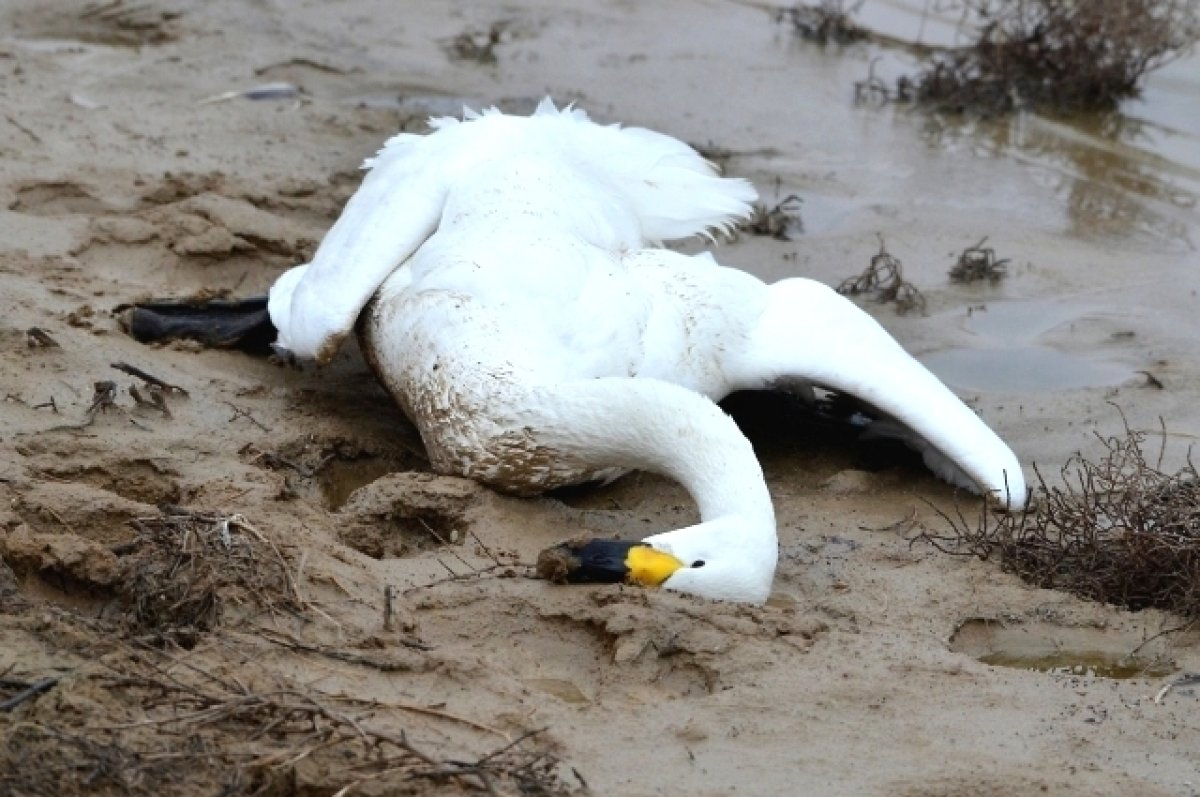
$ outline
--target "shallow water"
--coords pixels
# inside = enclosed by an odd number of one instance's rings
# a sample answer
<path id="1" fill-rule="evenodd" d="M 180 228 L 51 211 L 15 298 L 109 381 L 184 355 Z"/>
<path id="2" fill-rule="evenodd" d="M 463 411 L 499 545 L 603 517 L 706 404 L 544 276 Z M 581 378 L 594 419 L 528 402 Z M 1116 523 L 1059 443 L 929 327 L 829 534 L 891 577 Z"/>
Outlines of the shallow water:
<path id="1" fill-rule="evenodd" d="M 1036 652 L 1028 653 L 999 653 L 981 656 L 978 660 L 989 665 L 1057 674 L 1116 679 L 1143 678 L 1156 678 L 1171 674 L 1175 669 L 1133 658 L 1125 658 L 1118 655 L 1089 650 L 1059 651 L 1051 653 Z"/>
<path id="2" fill-rule="evenodd" d="M 1051 391 L 1117 385 L 1136 376 L 1129 367 L 1095 354 L 1068 353 L 1045 343 L 1043 339 L 1053 330 L 1088 318 L 1092 308 L 1071 302 L 1038 300 L 994 302 L 969 309 L 961 326 L 971 334 L 970 345 L 937 351 L 920 358 L 926 366 L 951 386 L 962 389 L 997 393 Z"/>
<path id="3" fill-rule="evenodd" d="M 874 215 L 892 253 L 903 259 L 908 277 L 939 305 L 926 327 L 923 362 L 953 387 L 983 393 L 1051 393 L 1088 387 L 1116 387 L 1166 360 L 1150 352 L 1189 358 L 1190 341 L 1200 330 L 1194 305 L 1200 159 L 1200 56 L 1194 53 L 1150 75 L 1142 97 L 1126 103 L 1120 112 L 1056 118 L 1034 112 L 982 123 L 931 115 L 900 107 L 822 106 L 818 125 L 835 126 L 842 143 L 822 155 L 836 165 L 836 176 L 787 187 L 805 197 L 804 220 L 809 234 L 838 234 Z M 856 18 L 887 38 L 915 44 L 957 45 L 967 39 L 952 3 L 939 17 L 924 1 L 866 0 Z M 864 45 L 840 48 L 795 44 L 788 56 L 804 63 L 835 56 L 843 60 L 835 79 L 846 85 L 848 64 L 857 64 L 857 79 L 865 78 L 866 62 L 885 80 L 918 70 L 919 57 L 899 47 Z M 976 243 L 966 231 L 987 236 L 998 257 L 1011 258 L 1008 277 L 1001 285 L 960 288 L 946 284 L 945 274 L 956 251 Z M 1075 327 L 1115 326 L 1105 335 L 1076 334 Z M 829 89 L 799 85 L 809 98 Z M 938 259 L 933 242 L 951 247 Z M 864 245 L 853 254 L 870 257 Z M 1136 345 L 1118 345 L 1136 336 Z"/>
<path id="4" fill-rule="evenodd" d="M 1084 235 L 1098 232 L 1129 233 L 1145 222 L 1169 239 L 1178 236 L 1194 244 L 1195 211 L 1200 188 L 1200 55 L 1194 52 L 1150 73 L 1141 96 L 1125 102 L 1119 113 L 1097 113 L 1055 119 L 1045 114 L 1022 114 L 1017 118 L 973 126 L 974 146 L 994 147 L 994 154 L 1026 164 L 1035 171 L 1035 180 L 1057 187 L 1068 200 L 1068 210 L 1074 230 Z M 867 0 L 859 13 L 864 25 L 884 35 L 915 44 L 955 46 L 971 40 L 955 4 L 949 4 L 939 13 L 926 2 L 899 0 Z M 881 54 L 891 64 L 879 68 L 912 72 L 913 58 L 894 52 Z"/>
<path id="5" fill-rule="evenodd" d="M 1153 657 L 1144 651 L 1143 639 L 1099 628 L 1060 626 L 1049 623 L 1037 623 L 1010 625 L 987 619 L 971 619 L 961 624 L 949 642 L 951 649 L 974 657 L 987 665 L 1055 674 L 1119 679 L 1140 678 L 1157 678 L 1172 674 L 1177 669 L 1171 661 Z"/>
<path id="6" fill-rule="evenodd" d="M 775 5 L 747 0 L 701 3 L 677 0 L 638 10 L 635 21 L 621 3 L 578 4 L 548 0 L 505 15 L 480 10 L 448 20 L 447 31 L 479 30 L 502 18 L 508 31 L 493 63 L 477 64 L 473 90 L 441 98 L 427 87 L 443 83 L 423 60 L 442 62 L 441 52 L 398 52 L 372 42 L 373 31 L 361 30 L 336 53 L 349 62 L 360 61 L 364 50 L 392 59 L 368 65 L 359 90 L 342 95 L 343 101 L 441 114 L 491 102 L 523 112 L 543 94 L 577 102 L 599 120 L 643 125 L 689 137 L 692 144 L 726 150 L 728 172 L 754 177 L 769 203 L 795 192 L 804 197 L 804 224 L 808 234 L 863 230 L 873 234 L 882 221 L 979 211 L 985 213 L 993 244 L 1026 227 L 1060 234 L 1146 237 L 1153 245 L 1190 252 L 1195 241 L 1195 205 L 1200 192 L 1200 120 L 1194 110 L 1200 93 L 1200 55 L 1172 64 L 1150 78 L 1143 98 L 1128 105 L 1127 112 L 1059 121 L 1032 114 L 985 124 L 933 117 L 905 106 L 854 105 L 854 83 L 865 78 L 871 63 L 883 79 L 916 71 L 921 62 L 903 43 L 954 44 L 965 39 L 953 9 L 934 14 L 923 0 L 865 0 L 856 17 L 892 42 L 821 47 L 798 39 L 787 24 L 773 21 Z M 754 269 L 768 276 L 786 275 L 784 264 L 761 263 Z"/>
<path id="7" fill-rule="evenodd" d="M 953 348 L 922 357 L 922 362 L 945 382 L 953 387 L 972 391 L 997 393 L 1018 392 L 1056 391 L 1090 387 L 1100 387 L 1120 384 L 1133 376 L 1129 370 L 1117 364 L 1077 357 L 1049 347 L 1033 346 L 1020 346 L 1004 348 Z"/>

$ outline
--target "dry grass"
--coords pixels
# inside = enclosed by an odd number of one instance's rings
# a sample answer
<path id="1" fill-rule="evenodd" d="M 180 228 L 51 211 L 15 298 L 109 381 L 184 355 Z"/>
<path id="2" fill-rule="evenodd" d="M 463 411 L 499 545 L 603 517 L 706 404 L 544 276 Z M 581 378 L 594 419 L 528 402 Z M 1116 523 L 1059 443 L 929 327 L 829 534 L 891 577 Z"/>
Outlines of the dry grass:
<path id="1" fill-rule="evenodd" d="M 43 603 L 7 600 L 0 617 L 6 628 L 33 635 L 50 660 L 62 663 L 49 671 L 11 667 L 0 673 L 0 795 L 59 797 L 65 794 L 147 797 L 188 795 L 508 794 L 557 796 L 579 793 L 561 778 L 563 768 L 542 728 L 508 735 L 488 725 L 422 704 L 389 703 L 322 687 L 323 678 L 292 674 L 280 657 L 320 655 L 341 667 L 375 673 L 400 673 L 431 668 L 429 647 L 415 640 L 392 638 L 388 649 L 371 654 L 342 638 L 343 646 L 324 645 L 310 620 L 325 613 L 298 594 L 292 561 L 271 538 L 239 515 L 208 514 L 164 505 L 161 516 L 134 520 L 139 536 L 117 547 L 124 578 L 100 616 Z M 432 723 L 446 723 L 502 739 L 479 743 L 420 740 L 407 735 L 414 715 L 421 723 L 414 732 L 423 735 Z M 282 624 L 316 636 L 307 641 L 277 629 Z"/>
<path id="2" fill-rule="evenodd" d="M 302 611 L 289 564 L 280 549 L 240 515 L 207 514 L 164 505 L 161 516 L 132 521 L 139 533 L 136 539 L 122 547 L 124 573 L 119 598 L 127 608 L 126 625 L 133 636 L 190 647 L 203 634 L 220 626 L 223 613 L 233 606 L 246 606 L 258 611 L 298 613 Z"/>
<path id="3" fill-rule="evenodd" d="M 776 13 L 776 22 L 790 24 L 793 31 L 803 39 L 821 44 L 850 44 L 865 38 L 866 34 L 853 20 L 853 15 L 863 4 L 864 0 L 859 0 L 848 8 L 845 0 L 822 0 L 813 4 L 799 4 L 791 7 L 778 9 Z"/>
<path id="4" fill-rule="evenodd" d="M 462 761 L 412 742 L 404 732 L 383 727 L 372 718 L 387 707 L 371 701 L 324 693 L 286 682 L 258 690 L 154 650 L 123 647 L 119 656 L 109 651 L 102 669 L 77 676 L 64 687 L 67 710 L 32 710 L 29 717 L 0 727 L 0 793 L 50 797 L 84 793 L 100 795 L 233 794 L 267 795 L 380 793 L 397 794 L 466 793 L 565 795 L 574 792 L 558 776 L 559 761 L 538 738 L 542 730 L 527 732 L 481 756 Z M 107 711 L 84 716 L 69 708 L 74 700 L 103 692 Z"/>
<path id="5" fill-rule="evenodd" d="M 737 224 L 734 230 L 735 234 L 744 233 L 761 236 L 767 236 L 783 241 L 793 240 L 793 236 L 803 233 L 804 227 L 801 214 L 802 198 L 792 193 L 770 208 L 764 203 L 753 203 L 750 216 Z"/>
<path id="6" fill-rule="evenodd" d="M 1136 610 L 1154 607 L 1172 611 L 1191 619 L 1200 618 L 1200 476 L 1191 462 L 1174 474 L 1165 473 L 1144 457 L 1145 433 L 1126 428 L 1123 435 L 1099 439 L 1106 451 L 1096 462 L 1076 455 L 1062 469 L 1062 486 L 1049 487 L 1039 471 L 1037 501 L 1024 513 L 993 515 L 984 511 L 976 522 L 943 514 L 952 531 L 938 536 L 927 531 L 921 537 L 944 551 L 987 558 L 998 555 L 1004 567 L 1039 587 L 1065 590 L 1080 596 Z"/>

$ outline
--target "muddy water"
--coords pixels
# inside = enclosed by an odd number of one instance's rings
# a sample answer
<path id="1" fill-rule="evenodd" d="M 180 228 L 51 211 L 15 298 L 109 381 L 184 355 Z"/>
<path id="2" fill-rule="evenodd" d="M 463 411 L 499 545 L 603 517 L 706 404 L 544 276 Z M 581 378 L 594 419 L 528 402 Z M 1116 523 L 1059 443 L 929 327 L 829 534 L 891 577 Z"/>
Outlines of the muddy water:
<path id="1" fill-rule="evenodd" d="M 1044 343 L 1050 332 L 1082 321 L 1100 320 L 1104 311 L 1076 303 L 1034 299 L 993 302 L 969 308 L 966 318 L 959 318 L 957 309 L 950 314 L 970 334 L 967 344 L 930 353 L 922 358 L 925 365 L 951 384 L 965 389 L 995 393 L 1009 393 L 1025 391 L 1060 391 L 1088 387 L 1118 385 L 1136 376 L 1129 367 L 1090 352 L 1070 353 Z"/>
<path id="2" fill-rule="evenodd" d="M 952 651 L 966 653 L 990 665 L 1055 674 L 1121 679 L 1140 678 L 1159 678 L 1172 674 L 1176 669 L 1166 657 L 1144 653 L 1145 641 L 1134 636 L 1097 628 L 1079 627 L 1072 628 L 1042 623 L 1033 623 L 1011 626 L 991 620 L 971 619 L 962 624 L 949 641 Z"/>

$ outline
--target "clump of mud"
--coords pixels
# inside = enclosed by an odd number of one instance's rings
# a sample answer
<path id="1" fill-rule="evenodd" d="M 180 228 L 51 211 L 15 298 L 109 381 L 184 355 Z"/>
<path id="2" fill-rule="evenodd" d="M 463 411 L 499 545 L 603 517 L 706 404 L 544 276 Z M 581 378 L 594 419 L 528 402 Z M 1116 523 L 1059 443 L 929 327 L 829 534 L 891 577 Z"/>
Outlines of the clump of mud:
<path id="1" fill-rule="evenodd" d="M 1049 487 L 1040 473 L 1037 501 L 1025 512 L 993 516 L 985 511 L 976 523 L 942 514 L 953 530 L 945 536 L 926 532 L 922 537 L 943 551 L 988 558 L 997 554 L 1004 567 L 1039 587 L 1065 590 L 1080 596 L 1136 610 L 1158 607 L 1194 620 L 1200 618 L 1200 476 L 1192 463 L 1170 475 L 1147 461 L 1144 453 L 1145 433 L 1126 428 L 1123 435 L 1100 439 L 1107 452 L 1095 462 L 1076 455 L 1062 469 L 1062 486 Z"/>

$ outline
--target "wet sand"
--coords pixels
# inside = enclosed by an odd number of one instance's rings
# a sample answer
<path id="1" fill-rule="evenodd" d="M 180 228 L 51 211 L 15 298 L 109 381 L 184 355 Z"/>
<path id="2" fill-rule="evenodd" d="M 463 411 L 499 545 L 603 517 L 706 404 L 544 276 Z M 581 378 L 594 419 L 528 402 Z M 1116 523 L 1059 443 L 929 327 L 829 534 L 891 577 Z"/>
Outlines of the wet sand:
<path id="1" fill-rule="evenodd" d="M 877 52 L 873 45 L 822 49 L 799 42 L 764 9 L 734 2 L 457 4 L 232 2 L 97 6 L 18 0 L 0 8 L 0 498 L 0 549 L 16 576 L 0 573 L 0 674 L 11 680 L 64 679 L 50 692 L 0 717 L 0 736 L 10 740 L 21 721 L 62 722 L 75 730 L 141 711 L 95 685 L 96 670 L 123 660 L 72 618 L 112 614 L 121 547 L 161 502 L 243 517 L 285 553 L 306 609 L 299 617 L 230 606 L 223 624 L 173 656 L 251 685 L 279 683 L 378 702 L 369 720 L 452 758 L 472 760 L 533 730 L 567 786 L 604 794 L 1193 795 L 1199 787 L 1197 691 L 1180 688 L 1153 699 L 1177 675 L 1200 670 L 1200 637 L 1163 612 L 1133 613 L 1030 587 L 992 563 L 950 557 L 912 539 L 924 527 L 945 530 L 935 510 L 977 512 L 974 504 L 910 463 L 794 423 L 771 405 L 752 403 L 739 414 L 759 449 L 780 520 L 781 560 L 771 603 L 757 610 L 620 587 L 558 588 L 524 576 L 539 549 L 585 529 L 634 537 L 695 521 L 695 510 L 680 487 L 648 474 L 540 500 L 514 500 L 427 470 L 416 434 L 350 350 L 323 372 L 282 368 L 237 353 L 139 345 L 120 332 L 113 309 L 129 300 L 221 289 L 252 296 L 310 253 L 360 179 L 357 165 L 397 129 L 421 130 L 424 117 L 487 104 L 527 112 L 543 94 L 578 103 L 598 119 L 659 128 L 717 155 L 728 173 L 751 178 L 768 204 L 799 194 L 804 231 L 789 241 L 747 235 L 718 249 L 718 259 L 768 278 L 803 274 L 833 285 L 863 268 L 883 239 L 929 302 L 923 317 L 871 307 L 885 327 L 949 381 L 1020 454 L 1052 481 L 1072 453 L 1100 454 L 1099 436 L 1166 425 L 1165 468 L 1181 462 L 1197 432 L 1196 198 L 1200 185 L 1192 117 L 1178 111 L 1200 92 L 1186 65 L 1174 65 L 1121 120 L 1117 130 L 1036 117 L 986 126 L 943 123 L 906 109 L 854 107 L 853 86 Z M 957 252 L 983 239 L 1011 264 L 997 286 L 955 286 L 946 276 Z M 122 361 L 188 390 L 166 398 L 171 415 L 133 403 Z M 312 645 L 404 660 L 391 669 L 281 646 L 263 626 Z M 289 776 L 295 790 L 329 794 L 351 781 L 343 772 L 299 767 Z M 461 57 L 448 43 L 502 22 L 493 61 Z M 1153 667 L 1141 677 L 1095 677 L 1099 663 L 1144 644 L 1139 653 Z M 95 381 L 117 382 L 116 406 L 85 426 Z M 280 81 L 300 87 L 297 96 L 257 101 L 225 94 Z M 1044 639 L 1063 653 L 1048 673 L 981 662 L 1046 658 Z M 395 793 L 444 793 L 455 784 L 417 779 Z M 163 782 L 160 793 L 193 793 L 206 783 Z M 42 328 L 58 346 L 30 346 L 28 328 Z M 881 69 L 904 69 L 907 56 L 885 51 Z M 215 743 L 254 746 L 229 728 Z M 385 588 L 397 596 L 385 631 Z"/>

